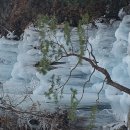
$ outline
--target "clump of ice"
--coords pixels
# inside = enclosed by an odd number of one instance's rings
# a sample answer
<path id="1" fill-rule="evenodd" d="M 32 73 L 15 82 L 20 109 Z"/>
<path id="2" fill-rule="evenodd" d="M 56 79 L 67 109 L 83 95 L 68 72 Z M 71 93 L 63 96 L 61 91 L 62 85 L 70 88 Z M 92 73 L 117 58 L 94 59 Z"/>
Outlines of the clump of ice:
<path id="1" fill-rule="evenodd" d="M 0 82 L 2 82 L 2 83 L 9 79 L 11 77 L 11 73 L 13 66 L 15 63 L 17 59 L 17 55 L 18 51 L 17 46 L 18 48 L 18 43 L 17 41 L 15 42 L 11 40 L 5 39 L 7 38 L 2 37 L 1 39 L 0 37 Z"/>
<path id="2" fill-rule="evenodd" d="M 41 58 L 41 54 L 40 50 L 36 49 L 40 46 L 39 38 L 39 34 L 36 30 L 35 31 L 33 26 L 29 26 L 25 31 L 23 36 L 23 40 L 19 41 L 18 48 L 17 62 L 15 63 L 11 74 L 12 78 L 5 83 L 4 84 L 4 90 L 5 92 L 14 93 L 15 91 L 15 94 L 22 93 L 28 93 L 30 91 L 28 87 L 28 84 L 31 82 L 32 78 L 36 77 L 36 73 L 37 71 L 35 67 L 35 65 Z"/>
<path id="3" fill-rule="evenodd" d="M 119 26 L 119 22 L 114 22 L 114 24 L 110 26 L 110 25 L 99 23 L 97 23 L 98 29 L 98 30 L 95 37 L 91 37 L 90 36 L 89 41 L 93 48 L 93 52 L 95 56 L 99 66 L 103 66 L 102 67 L 107 69 L 111 76 L 111 77 L 114 81 L 119 83 L 127 87 L 130 87 L 130 40 L 129 31 L 130 33 L 130 15 L 126 15 L 123 19 Z M 105 84 L 103 88 L 105 91 L 106 98 L 108 99 L 112 107 L 117 119 L 123 121 L 127 122 L 127 115 L 129 110 L 130 104 L 129 100 L 130 96 L 128 94 L 121 92 L 115 88 Z M 92 89 L 97 92 L 101 90 L 103 81 L 105 77 L 101 74 L 99 72 L 95 72 L 92 78 L 93 79 L 95 78 L 93 77 L 98 77 L 98 80 L 94 80 L 93 82 Z M 86 52 L 86 56 L 89 57 L 88 52 Z"/>
<path id="4" fill-rule="evenodd" d="M 123 18 L 126 14 L 126 13 L 123 8 L 121 9 L 120 10 L 118 14 L 119 18 L 123 19 Z"/>
<path id="5" fill-rule="evenodd" d="M 114 42 L 113 47 L 111 52 L 114 56 L 113 58 L 120 60 L 115 65 L 112 70 L 112 74 L 111 76 L 113 79 L 115 81 L 129 88 L 130 88 L 130 79 L 129 62 L 129 53 L 128 55 L 129 49 L 129 45 L 130 41 L 129 41 L 130 23 L 130 15 L 125 15 L 127 16 L 124 16 L 123 20 L 120 25 L 115 34 L 117 40 Z M 110 90 L 110 86 L 108 86 L 108 87 L 105 91 L 107 97 L 111 103 L 114 112 L 115 112 L 117 119 L 123 121 L 127 122 L 127 115 L 129 111 L 130 103 L 129 101 L 130 97 L 128 94 L 121 92 L 116 92 L 117 91 L 116 89 L 111 91 Z M 113 94 L 114 92 L 116 93 L 114 94 Z"/>

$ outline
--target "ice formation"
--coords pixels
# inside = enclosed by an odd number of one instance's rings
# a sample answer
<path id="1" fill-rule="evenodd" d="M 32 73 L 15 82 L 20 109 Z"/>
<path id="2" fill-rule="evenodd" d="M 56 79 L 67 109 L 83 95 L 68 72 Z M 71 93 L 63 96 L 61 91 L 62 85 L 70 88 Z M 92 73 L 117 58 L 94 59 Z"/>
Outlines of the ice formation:
<path id="1" fill-rule="evenodd" d="M 0 82 L 2 82 L 2 83 L 6 81 L 11 77 L 11 73 L 14 63 L 16 62 L 18 50 L 17 48 L 18 46 L 18 42 L 11 41 L 6 39 L 4 37 L 0 39 Z"/>
<path id="2" fill-rule="evenodd" d="M 104 24 L 98 23 L 97 22 L 98 30 L 96 34 L 96 37 L 90 37 L 89 40 L 93 47 L 94 53 L 98 62 L 100 62 L 97 64 L 107 69 L 109 73 L 110 73 L 113 80 L 127 87 L 129 87 L 130 85 L 130 60 L 130 44 L 129 38 L 130 26 L 130 15 L 125 15 L 121 23 L 119 25 L 119 22 L 114 22 L 112 26 Z M 112 107 L 117 119 L 123 121 L 127 122 L 127 115 L 129 111 L 130 103 L 130 96 L 127 94 L 116 89 L 111 86 L 107 85 L 104 85 L 104 89 L 106 98 L 108 99 Z M 105 76 L 99 73 L 95 73 L 93 78 L 96 77 L 100 78 L 102 80 L 93 80 L 96 81 L 92 87 L 93 90 L 100 90 L 104 77 Z M 115 31 L 116 29 L 116 33 Z M 115 33 L 115 37 L 114 35 Z"/>
<path id="3" fill-rule="evenodd" d="M 32 25 L 25 30 L 23 37 L 23 40 L 18 41 L 8 40 L 4 38 L 4 37 L 0 39 L 0 80 L 3 84 L 5 94 L 6 93 L 16 95 L 20 96 L 21 95 L 28 94 L 32 96 L 30 97 L 36 101 L 43 102 L 43 101 L 48 102 L 50 101 L 43 95 L 47 91 L 51 84 L 47 80 L 54 74 L 62 76 L 61 83 L 64 84 L 71 69 L 73 68 L 77 61 L 77 59 L 73 57 L 68 58 L 62 60 L 67 64 L 59 65 L 58 68 L 50 71 L 45 75 L 44 75 L 37 71 L 35 64 L 43 57 L 39 49 L 40 43 L 40 38 L 38 32 Z M 127 87 L 130 87 L 130 15 L 125 15 L 121 23 L 117 21 L 110 25 L 105 24 L 101 23 L 97 23 L 98 29 L 87 30 L 86 33 L 89 33 L 89 41 L 93 48 L 94 56 L 95 54 L 99 66 L 106 68 L 111 75 L 112 79 L 117 82 Z M 129 110 L 130 102 L 130 97 L 129 95 L 118 90 L 112 87 L 105 84 L 103 90 L 101 94 L 100 100 L 104 102 L 108 102 L 109 101 L 118 120 L 125 121 L 127 122 L 127 115 Z M 72 74 L 70 81 L 68 82 L 63 94 L 64 96 L 60 103 L 64 103 L 65 104 L 70 102 L 70 97 L 71 95 L 70 88 L 75 87 L 78 91 L 78 95 L 76 96 L 80 99 L 82 91 L 82 86 L 93 70 L 91 66 L 87 63 L 83 62 L 83 64 L 78 66 Z M 91 103 L 95 102 L 97 98 L 97 94 L 100 90 L 102 88 L 102 84 L 104 79 L 104 75 L 100 74 L 99 72 L 95 72 L 89 84 L 87 84 L 83 99 L 81 103 L 84 104 Z M 77 28 L 73 28 L 71 32 L 71 37 L 73 48 L 77 49 L 78 42 L 77 33 Z M 64 33 L 57 29 L 56 35 L 56 39 L 52 36 L 53 40 L 64 44 L 65 42 Z M 89 29 L 85 25 L 84 28 Z M 86 57 L 89 54 L 86 52 Z M 50 38 L 49 36 L 45 38 Z"/>
<path id="4" fill-rule="evenodd" d="M 32 93 L 33 90 L 30 89 L 33 89 L 29 87 L 29 84 L 34 77 L 35 80 L 36 76 L 36 72 L 37 72 L 35 67 L 34 66 L 41 58 L 41 54 L 40 50 L 34 48 L 38 48 L 40 46 L 39 37 L 39 33 L 33 30 L 34 28 L 30 26 L 30 27 L 26 29 L 23 38 L 23 40 L 19 41 L 18 46 L 17 53 L 18 51 L 17 59 L 16 63 L 15 63 L 13 68 L 11 74 L 12 77 L 7 81 L 5 82 L 3 86 L 4 86 L 4 91 L 10 93 L 20 94 L 25 93 Z"/>
<path id="5" fill-rule="evenodd" d="M 99 63 L 97 64 L 107 69 L 109 73 L 110 73 L 113 80 L 127 87 L 129 87 L 130 85 L 130 71 L 129 66 L 130 62 L 129 58 L 129 49 L 130 45 L 129 37 L 130 27 L 129 23 L 130 21 L 130 17 L 129 15 L 125 15 L 121 23 L 119 25 L 119 22 L 114 22 L 114 23 L 111 27 L 105 24 L 106 25 L 98 23 L 97 22 L 98 30 L 95 38 L 89 38 L 89 42 L 92 44 L 96 58 Z M 127 94 L 116 89 L 111 86 L 107 85 L 104 85 L 104 88 L 106 97 L 109 101 L 112 107 L 117 119 L 123 121 L 127 122 L 127 115 L 129 111 L 130 100 L 130 96 Z M 95 73 L 94 76 L 99 78 L 103 80 L 98 80 L 98 84 L 97 82 L 96 84 L 97 80 L 92 87 L 94 89 L 100 90 L 102 81 L 103 81 L 104 77 L 104 76 L 99 73 Z M 115 32 L 115 36 L 114 38 L 114 34 Z M 116 29 L 116 33 L 115 31 Z"/>
<path id="6" fill-rule="evenodd" d="M 130 15 L 125 15 L 127 16 L 124 16 L 123 20 L 120 24 L 118 29 L 117 29 L 115 34 L 116 38 L 116 40 L 113 45 L 112 51 L 111 52 L 114 56 L 113 58 L 118 60 L 116 65 L 112 68 L 112 75 L 113 80 L 127 87 L 130 87 L 129 62 L 129 45 L 130 41 L 129 41 L 130 23 L 129 25 L 130 19 Z M 112 105 L 113 109 L 115 112 L 117 118 L 123 121 L 126 121 L 127 123 L 127 115 L 129 111 L 130 101 L 130 96 L 127 94 L 122 92 L 118 92 L 116 89 L 115 91 L 111 90 L 110 86 L 108 86 L 108 87 L 105 91 L 108 98 Z"/>

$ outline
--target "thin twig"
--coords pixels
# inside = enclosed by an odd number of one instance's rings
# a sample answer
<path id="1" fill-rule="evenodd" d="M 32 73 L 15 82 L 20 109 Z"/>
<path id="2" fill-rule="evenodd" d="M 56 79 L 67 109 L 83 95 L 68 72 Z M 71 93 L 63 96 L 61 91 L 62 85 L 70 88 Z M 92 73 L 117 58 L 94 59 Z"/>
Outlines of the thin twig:
<path id="1" fill-rule="evenodd" d="M 86 84 L 89 82 L 90 82 L 91 78 L 93 75 L 95 71 L 95 69 L 93 69 L 92 73 L 90 75 L 88 80 L 84 83 L 82 93 L 81 97 L 78 102 L 80 103 L 84 95 L 85 89 Z"/>
<path id="2" fill-rule="evenodd" d="M 97 102 L 99 102 L 100 94 L 103 89 L 106 78 L 103 80 L 102 88 L 101 86 L 101 88 L 98 93 L 97 92 L 98 97 L 96 101 Z"/>
<path id="3" fill-rule="evenodd" d="M 72 72 L 75 70 L 79 63 L 79 60 L 76 64 L 71 70 L 69 74 L 69 76 L 65 83 L 59 87 L 54 90 L 57 90 L 61 88 L 62 88 L 63 91 L 65 85 L 67 84 L 70 79 L 72 75 Z"/>

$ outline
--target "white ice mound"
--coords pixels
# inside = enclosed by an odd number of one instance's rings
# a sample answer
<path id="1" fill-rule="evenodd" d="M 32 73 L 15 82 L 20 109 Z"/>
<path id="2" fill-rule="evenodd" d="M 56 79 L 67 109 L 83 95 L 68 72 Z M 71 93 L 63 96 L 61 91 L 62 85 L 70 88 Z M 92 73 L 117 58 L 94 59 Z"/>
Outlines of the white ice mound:
<path id="1" fill-rule="evenodd" d="M 17 59 L 18 47 L 18 43 L 19 43 L 18 41 L 8 40 L 3 37 L 1 38 L 0 39 L 0 82 L 4 82 L 8 80 L 10 77 L 11 79 L 11 73 L 13 66 L 15 63 Z"/>
<path id="2" fill-rule="evenodd" d="M 126 15 L 126 17 L 125 15 L 120 25 L 119 26 L 119 27 L 116 32 L 115 35 L 118 41 L 119 40 L 123 40 L 128 41 L 128 35 L 130 31 L 130 23 L 129 25 L 130 19 L 130 15 Z"/>
<path id="3" fill-rule="evenodd" d="M 112 53 L 114 57 L 113 58 L 117 60 L 117 62 L 113 68 L 112 70 L 112 74 L 111 76 L 113 80 L 125 86 L 126 87 L 130 88 L 130 71 L 129 67 L 130 63 L 129 56 L 129 40 L 130 24 L 130 15 L 125 15 L 123 19 L 118 28 L 115 34 L 116 38 L 116 40 L 113 45 L 113 47 L 111 53 Z M 113 110 L 114 111 L 117 118 L 119 120 L 127 122 L 127 116 L 129 109 L 130 105 L 129 98 L 130 100 L 130 96 L 129 95 L 122 92 L 119 92 L 117 89 L 113 90 L 109 85 L 105 92 L 107 98 L 111 103 Z"/>
<path id="4" fill-rule="evenodd" d="M 14 66 L 11 74 L 12 76 L 12 78 L 4 84 L 4 88 L 6 92 L 7 91 L 11 93 L 14 93 L 15 89 L 17 90 L 15 94 L 20 93 L 28 93 L 31 89 L 32 88 L 28 88 L 28 84 L 32 81 L 33 78 L 36 78 L 36 74 L 37 70 L 36 71 L 35 64 L 39 61 L 40 61 L 42 55 L 41 54 L 39 49 L 38 51 L 38 49 L 40 45 L 39 38 L 39 34 L 32 25 L 30 27 L 26 29 L 23 36 L 23 40 L 19 42 L 18 48 L 18 52 L 17 61 Z"/>

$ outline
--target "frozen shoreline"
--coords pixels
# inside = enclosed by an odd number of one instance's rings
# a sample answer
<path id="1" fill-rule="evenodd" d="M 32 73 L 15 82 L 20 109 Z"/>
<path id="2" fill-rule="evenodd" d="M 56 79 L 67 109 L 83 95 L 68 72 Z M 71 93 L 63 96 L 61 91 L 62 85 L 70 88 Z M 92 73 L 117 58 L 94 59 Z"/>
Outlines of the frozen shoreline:
<path id="1" fill-rule="evenodd" d="M 48 100 L 44 94 L 50 86 L 48 80 L 53 74 L 62 75 L 62 83 L 65 82 L 70 71 L 76 63 L 77 59 L 71 56 L 69 59 L 64 59 L 67 63 L 62 65 L 57 69 L 50 71 L 45 75 L 40 74 L 35 67 L 35 64 L 42 58 L 42 54 L 39 49 L 40 43 L 40 38 L 38 32 L 37 33 L 32 25 L 26 29 L 24 33 L 23 40 L 19 41 L 14 41 L 3 38 L 0 39 L 0 56 L 1 60 L 0 64 L 1 68 L 0 80 L 3 84 L 4 95 L 6 99 L 6 94 L 11 97 L 12 103 L 16 104 L 26 96 L 24 95 L 28 95 L 25 101 L 21 104 L 19 106 L 27 108 L 33 104 L 39 102 L 43 108 L 46 108 L 54 105 L 52 100 Z M 130 32 L 130 14 L 124 17 L 123 22 L 119 23 L 117 20 L 113 25 L 109 26 L 104 24 L 98 23 L 97 22 L 98 30 L 90 30 L 89 42 L 93 45 L 94 54 L 100 66 L 106 68 L 110 74 L 113 80 L 121 84 L 130 87 Z M 127 116 L 129 111 L 130 101 L 130 96 L 112 87 L 105 84 L 102 92 L 100 95 L 100 102 L 105 103 L 110 103 L 117 119 L 122 122 L 127 122 Z M 70 100 L 71 94 L 70 88 L 77 88 L 78 92 L 77 97 L 79 98 L 81 97 L 83 82 L 86 81 L 93 70 L 87 63 L 83 63 L 83 65 L 77 67 L 77 69 L 73 73 L 73 75 L 70 81 L 67 85 L 63 94 L 64 98 L 59 101 L 59 104 L 69 104 Z M 101 88 L 104 77 L 101 73 L 95 72 L 89 84 L 86 85 L 87 88 L 84 94 L 84 96 L 81 102 L 80 106 L 89 105 L 94 105 L 97 99 L 98 99 L 97 94 Z M 63 44 L 65 43 L 64 34 L 59 29 L 56 33 L 58 42 Z M 76 28 L 72 28 L 72 41 L 73 45 L 78 45 L 78 41 L 77 37 Z M 49 105 L 45 105 L 45 102 L 50 103 Z M 85 55 L 88 56 L 87 51 Z M 51 38 L 55 41 L 54 37 Z M 84 28 L 88 28 L 85 25 Z M 32 103 L 31 98 L 34 102 Z"/>

